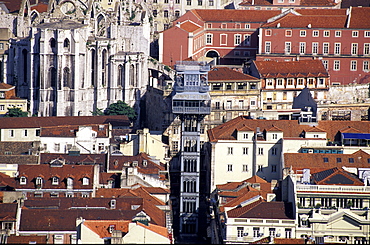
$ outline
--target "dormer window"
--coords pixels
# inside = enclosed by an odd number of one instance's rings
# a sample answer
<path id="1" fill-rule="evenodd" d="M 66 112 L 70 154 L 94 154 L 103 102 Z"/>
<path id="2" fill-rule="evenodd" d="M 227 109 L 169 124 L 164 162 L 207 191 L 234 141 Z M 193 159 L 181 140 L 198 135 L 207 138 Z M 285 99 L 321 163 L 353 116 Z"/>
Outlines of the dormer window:
<path id="1" fill-rule="evenodd" d="M 55 176 L 53 177 L 52 178 L 52 185 L 58 185 L 59 183 L 59 178 Z"/>
<path id="2" fill-rule="evenodd" d="M 89 178 L 85 177 L 82 179 L 83 186 L 84 185 L 89 185 Z"/>
<path id="3" fill-rule="evenodd" d="M 147 160 L 143 160 L 142 164 L 143 164 L 144 167 L 147 167 Z"/>
<path id="4" fill-rule="evenodd" d="M 35 184 L 36 182 L 36 186 L 41 187 L 42 185 L 43 180 L 42 177 L 36 177 Z"/>
<path id="5" fill-rule="evenodd" d="M 73 188 L 73 179 L 70 177 L 68 177 L 67 180 L 67 188 Z"/>
<path id="6" fill-rule="evenodd" d="M 249 136 L 248 133 L 244 133 L 243 135 L 243 139 L 248 139 Z"/>
<path id="7" fill-rule="evenodd" d="M 108 231 L 109 233 L 113 233 L 113 232 L 115 229 L 115 225 L 109 225 Z"/>
<path id="8" fill-rule="evenodd" d="M 20 184 L 22 185 L 26 185 L 27 183 L 27 178 L 25 176 L 21 176 L 23 177 L 20 177 Z"/>
<path id="9" fill-rule="evenodd" d="M 114 199 L 113 198 L 110 202 L 110 209 L 115 209 L 116 207 L 116 200 Z"/>

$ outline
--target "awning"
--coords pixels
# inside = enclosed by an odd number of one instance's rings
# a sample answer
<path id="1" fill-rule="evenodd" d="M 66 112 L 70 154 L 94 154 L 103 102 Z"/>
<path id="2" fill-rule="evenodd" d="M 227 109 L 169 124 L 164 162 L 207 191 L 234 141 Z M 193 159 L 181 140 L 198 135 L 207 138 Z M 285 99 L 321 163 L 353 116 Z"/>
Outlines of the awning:
<path id="1" fill-rule="evenodd" d="M 360 133 L 342 133 L 342 138 L 345 139 L 361 139 L 370 140 L 370 134 Z"/>

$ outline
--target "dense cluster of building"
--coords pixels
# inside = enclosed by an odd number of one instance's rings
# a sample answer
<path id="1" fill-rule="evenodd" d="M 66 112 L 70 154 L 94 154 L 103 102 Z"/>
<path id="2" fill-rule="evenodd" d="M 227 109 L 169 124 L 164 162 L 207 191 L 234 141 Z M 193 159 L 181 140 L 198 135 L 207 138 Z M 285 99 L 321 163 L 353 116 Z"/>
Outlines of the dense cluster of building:
<path id="1" fill-rule="evenodd" d="M 368 243 L 370 239 L 370 219 L 368 208 L 370 204 L 370 95 L 369 91 L 370 33 L 370 3 L 359 0 L 250 0 L 241 1 L 197 0 L 151 0 L 147 1 L 97 0 L 2 0 L 0 8 L 0 243 L 42 243 L 55 244 L 194 243 L 198 244 L 257 243 L 279 244 Z M 123 101 L 138 113 L 137 121 L 130 121 L 126 115 L 96 115 L 117 101 Z M 10 107 L 28 113 L 28 117 L 6 117 Z"/>

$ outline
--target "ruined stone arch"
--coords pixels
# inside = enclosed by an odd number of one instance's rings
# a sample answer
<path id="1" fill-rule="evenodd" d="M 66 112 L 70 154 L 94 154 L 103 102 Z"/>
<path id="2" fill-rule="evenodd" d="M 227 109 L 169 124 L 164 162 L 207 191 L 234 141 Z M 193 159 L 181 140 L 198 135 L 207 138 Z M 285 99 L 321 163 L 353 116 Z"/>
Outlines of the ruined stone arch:
<path id="1" fill-rule="evenodd" d="M 106 26 L 106 21 L 105 16 L 101 13 L 97 16 L 96 31 L 97 36 L 105 36 L 107 35 Z"/>

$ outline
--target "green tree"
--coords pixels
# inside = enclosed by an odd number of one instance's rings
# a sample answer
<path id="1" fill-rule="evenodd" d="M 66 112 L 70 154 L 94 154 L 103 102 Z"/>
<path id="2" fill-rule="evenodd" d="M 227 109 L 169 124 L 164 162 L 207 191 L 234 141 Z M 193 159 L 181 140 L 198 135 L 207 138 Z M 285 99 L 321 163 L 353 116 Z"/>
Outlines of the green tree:
<path id="1" fill-rule="evenodd" d="M 28 115 L 28 113 L 26 112 L 24 112 L 18 107 L 13 106 L 12 108 L 8 108 L 8 112 L 3 116 L 6 117 L 27 117 Z"/>
<path id="2" fill-rule="evenodd" d="M 120 101 L 120 100 L 115 103 L 112 103 L 109 107 L 105 109 L 104 114 L 107 115 L 125 115 L 132 121 L 133 121 L 137 118 L 137 114 L 133 108 L 128 105 L 123 101 Z"/>
<path id="3" fill-rule="evenodd" d="M 96 109 L 93 111 L 91 111 L 92 115 L 95 116 L 99 116 L 104 115 L 104 113 L 102 109 L 96 108 L 98 109 Z"/>

